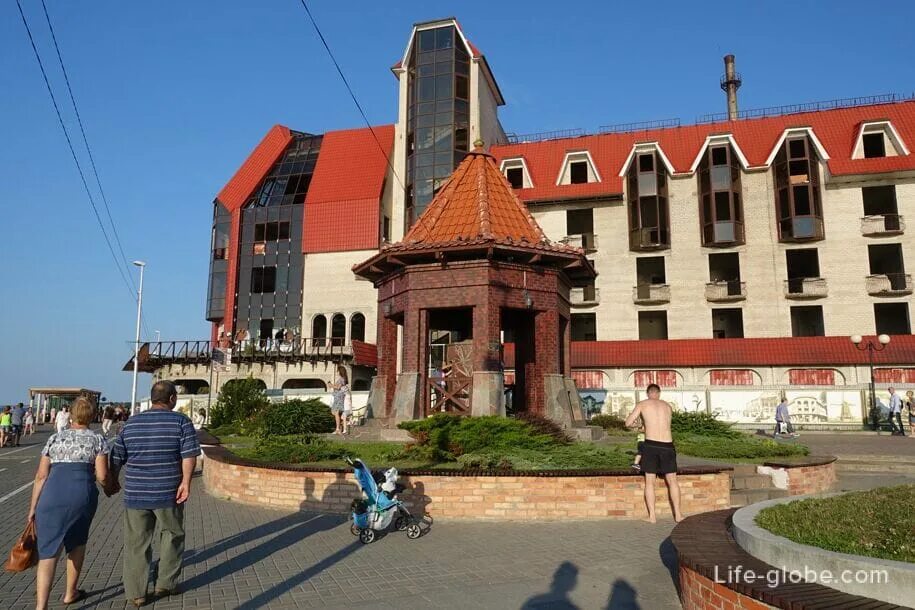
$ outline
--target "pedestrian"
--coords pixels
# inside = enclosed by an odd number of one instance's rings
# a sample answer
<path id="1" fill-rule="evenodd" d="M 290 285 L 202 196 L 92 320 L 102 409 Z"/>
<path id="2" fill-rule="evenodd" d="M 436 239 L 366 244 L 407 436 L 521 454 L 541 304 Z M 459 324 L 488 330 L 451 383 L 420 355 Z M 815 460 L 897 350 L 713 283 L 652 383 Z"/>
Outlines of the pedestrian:
<path id="1" fill-rule="evenodd" d="M 43 448 L 33 488 L 28 521 L 34 520 L 39 558 L 37 573 L 37 610 L 46 610 L 57 562 L 62 549 L 67 553 L 66 587 L 63 603 L 69 605 L 85 598 L 86 592 L 78 588 L 90 527 L 98 505 L 98 492 L 95 483 L 100 482 L 108 493 L 110 486 L 108 463 L 109 446 L 104 437 L 88 429 L 95 411 L 92 404 L 86 397 L 79 397 L 73 403 L 73 416 L 71 427 L 52 435 Z"/>
<path id="2" fill-rule="evenodd" d="M 206 424 L 206 413 L 205 409 L 201 408 L 194 412 L 192 420 L 195 429 L 199 429 L 203 428 Z"/>
<path id="3" fill-rule="evenodd" d="M 905 436 L 902 421 L 902 398 L 895 392 L 895 388 L 889 386 L 888 390 L 890 395 L 889 408 L 889 418 L 892 429 L 892 435 L 896 435 Z"/>
<path id="4" fill-rule="evenodd" d="M 336 424 L 334 434 L 347 434 L 347 424 L 343 413 L 345 405 L 345 396 L 349 389 L 347 371 L 343 365 L 338 365 L 337 370 L 338 375 L 333 385 L 333 402 L 331 408 Z"/>
<path id="5" fill-rule="evenodd" d="M 49 420 L 45 423 L 49 423 L 56 426 L 56 417 L 58 413 L 58 409 L 55 407 L 51 407 L 49 415 Z"/>
<path id="6" fill-rule="evenodd" d="M 24 424 L 23 435 L 31 436 L 34 432 L 35 422 L 35 417 L 34 412 L 31 406 L 26 409 L 24 420 Z"/>
<path id="7" fill-rule="evenodd" d="M 20 444 L 25 415 L 25 409 L 23 403 L 19 402 L 11 411 L 11 424 L 10 433 L 14 446 L 20 446 Z"/>
<path id="8" fill-rule="evenodd" d="M 102 416 L 102 432 L 106 438 L 110 436 L 110 431 L 115 419 L 115 410 L 110 404 L 105 407 Z"/>
<path id="9" fill-rule="evenodd" d="M 680 507 L 680 490 L 677 478 L 677 458 L 671 430 L 672 408 L 670 404 L 660 399 L 660 387 L 652 382 L 646 389 L 647 399 L 639 402 L 627 418 L 625 424 L 627 428 L 638 426 L 637 421 L 640 416 L 645 432 L 645 439 L 642 448 L 641 470 L 644 475 L 644 496 L 648 514 L 648 520 L 652 523 L 656 523 L 655 484 L 657 475 L 662 475 L 666 482 L 674 519 L 678 522 L 683 519 Z"/>
<path id="10" fill-rule="evenodd" d="M 3 407 L 2 413 L 0 413 L 0 448 L 5 447 L 10 436 L 11 426 L 11 407 L 7 405 Z"/>
<path id="11" fill-rule="evenodd" d="M 788 407 L 788 399 L 783 395 L 779 404 L 776 408 L 775 418 L 776 422 L 775 437 L 783 435 L 795 438 L 800 435 L 795 431 L 790 419 L 790 415 Z"/>
<path id="12" fill-rule="evenodd" d="M 58 433 L 62 432 L 64 430 L 69 426 L 70 422 L 70 415 L 68 406 L 64 406 L 57 414 L 55 422 L 56 429 Z"/>
<path id="13" fill-rule="evenodd" d="M 908 417 L 910 434 L 909 433 L 909 438 L 915 438 L 915 392 L 910 390 L 906 392 L 906 402 L 909 413 Z"/>
<path id="14" fill-rule="evenodd" d="M 130 418 L 114 443 L 111 462 L 116 474 L 121 467 L 125 469 L 124 499 L 125 503 L 123 582 L 128 601 L 138 608 L 146 603 L 153 537 L 157 524 L 159 528 L 159 563 L 153 596 L 160 598 L 177 595 L 185 544 L 184 507 L 190 494 L 191 482 L 200 448 L 193 425 L 186 416 L 173 410 L 177 403 L 177 389 L 171 381 L 159 381 L 152 386 L 149 409 Z"/>

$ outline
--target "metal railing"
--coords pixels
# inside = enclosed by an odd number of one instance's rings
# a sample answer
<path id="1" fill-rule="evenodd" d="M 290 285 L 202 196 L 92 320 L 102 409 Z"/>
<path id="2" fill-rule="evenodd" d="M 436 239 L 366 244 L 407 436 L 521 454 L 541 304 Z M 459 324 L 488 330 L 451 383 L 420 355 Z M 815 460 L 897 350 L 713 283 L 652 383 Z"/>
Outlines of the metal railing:
<path id="1" fill-rule="evenodd" d="M 580 127 L 571 129 L 548 131 L 526 134 L 520 134 L 510 133 L 506 134 L 506 138 L 509 144 L 514 144 L 532 142 L 538 142 L 556 139 L 581 137 L 588 134 Z"/>
<path id="2" fill-rule="evenodd" d="M 560 242 L 567 245 L 580 248 L 587 252 L 593 252 L 597 250 L 597 236 L 593 233 L 583 233 L 585 234 L 568 235 L 561 239 Z"/>
<path id="3" fill-rule="evenodd" d="M 880 215 L 870 215 L 862 217 L 861 222 L 861 229 L 862 235 L 885 235 L 900 234 L 905 231 L 905 225 L 903 216 L 898 214 L 884 214 Z"/>
<path id="4" fill-rule="evenodd" d="M 891 273 L 887 274 L 882 274 L 868 275 L 866 278 L 866 289 L 868 294 L 872 296 L 895 296 L 912 294 L 913 288 L 912 275 L 903 273 Z"/>
<path id="5" fill-rule="evenodd" d="M 821 298 L 827 296 L 828 292 L 827 282 L 825 278 L 793 278 L 784 281 L 784 289 L 786 298 L 799 299 Z"/>
<path id="6" fill-rule="evenodd" d="M 204 363 L 214 360 L 218 362 L 235 361 L 245 361 L 331 359 L 338 359 L 352 354 L 352 346 L 346 344 L 343 337 L 327 337 L 325 338 L 294 338 L 289 340 L 270 338 L 229 340 L 225 339 L 215 343 L 210 341 L 170 341 L 146 342 L 141 345 L 141 357 L 147 362 L 157 364 L 180 363 Z"/>
<path id="7" fill-rule="evenodd" d="M 889 93 L 877 95 L 836 99 L 824 101 L 818 101 L 798 104 L 767 107 L 738 111 L 738 119 L 758 118 L 818 111 L 867 105 L 884 104 L 913 99 L 913 95 Z M 728 121 L 728 113 L 718 113 L 703 114 L 696 118 L 696 124 L 703 124 Z"/>
<path id="8" fill-rule="evenodd" d="M 570 304 L 573 306 L 590 306 L 599 304 L 600 300 L 600 289 L 593 286 L 586 286 L 582 287 L 574 287 L 570 289 Z"/>
<path id="9" fill-rule="evenodd" d="M 747 294 L 746 289 L 746 283 L 739 280 L 732 280 L 730 281 L 715 281 L 706 283 L 705 292 L 706 300 L 712 302 L 725 302 L 742 300 L 746 299 Z"/>
<path id="10" fill-rule="evenodd" d="M 667 303 L 670 301 L 670 287 L 666 284 L 639 284 L 633 287 L 633 303 L 645 305 Z"/>
<path id="11" fill-rule="evenodd" d="M 679 127 L 682 121 L 678 118 L 671 118 L 667 119 L 660 119 L 637 122 L 624 123 L 604 126 L 600 126 L 598 132 L 602 134 L 621 133 L 628 133 L 641 131 Z"/>

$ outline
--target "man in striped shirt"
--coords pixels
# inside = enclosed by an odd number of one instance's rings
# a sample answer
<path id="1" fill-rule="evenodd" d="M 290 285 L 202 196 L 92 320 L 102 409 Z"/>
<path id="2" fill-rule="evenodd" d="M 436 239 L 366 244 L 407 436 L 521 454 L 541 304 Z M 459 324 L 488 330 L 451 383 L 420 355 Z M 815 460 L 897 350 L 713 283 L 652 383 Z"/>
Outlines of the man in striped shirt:
<path id="1" fill-rule="evenodd" d="M 180 576 L 185 541 L 184 520 L 184 505 L 190 494 L 191 479 L 200 449 L 193 423 L 184 415 L 173 411 L 177 401 L 176 385 L 169 381 L 158 381 L 151 389 L 151 409 L 130 418 L 117 438 L 111 453 L 111 461 L 115 474 L 124 466 L 125 474 L 124 494 L 125 499 L 123 583 L 128 600 L 138 608 L 146 603 L 149 567 L 152 554 L 151 545 L 157 522 L 161 531 L 158 574 L 153 594 L 158 598 L 177 594 L 177 582 Z"/>

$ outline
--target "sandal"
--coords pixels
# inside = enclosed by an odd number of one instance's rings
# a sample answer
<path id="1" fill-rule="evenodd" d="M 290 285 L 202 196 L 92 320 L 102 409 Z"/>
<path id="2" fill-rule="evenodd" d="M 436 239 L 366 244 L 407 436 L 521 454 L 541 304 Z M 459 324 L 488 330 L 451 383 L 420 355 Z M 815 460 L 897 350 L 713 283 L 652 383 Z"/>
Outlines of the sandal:
<path id="1" fill-rule="evenodd" d="M 78 589 L 76 595 L 71 601 L 63 600 L 64 605 L 67 606 L 74 604 L 83 600 L 88 596 L 86 590 Z"/>
<path id="2" fill-rule="evenodd" d="M 139 598 L 135 598 L 130 600 L 130 602 L 133 606 L 138 608 L 143 606 L 147 603 L 145 602 L 147 601 L 145 597 L 141 597 Z"/>

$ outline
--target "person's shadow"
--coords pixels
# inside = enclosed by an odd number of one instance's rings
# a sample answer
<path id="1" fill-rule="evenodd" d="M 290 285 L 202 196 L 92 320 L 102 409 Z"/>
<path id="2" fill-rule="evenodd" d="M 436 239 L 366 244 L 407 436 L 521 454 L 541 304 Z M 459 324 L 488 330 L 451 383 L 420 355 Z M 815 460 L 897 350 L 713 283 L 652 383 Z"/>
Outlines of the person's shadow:
<path id="1" fill-rule="evenodd" d="M 577 610 L 577 606 L 572 603 L 568 595 L 577 585 L 578 574 L 579 570 L 573 563 L 566 561 L 559 565 L 555 572 L 548 592 L 530 598 L 522 605 L 521 610 L 556 609 Z"/>
<path id="2" fill-rule="evenodd" d="M 606 610 L 639 610 L 642 608 L 637 601 L 637 591 L 626 581 L 621 579 L 617 579 L 612 586 Z"/>

